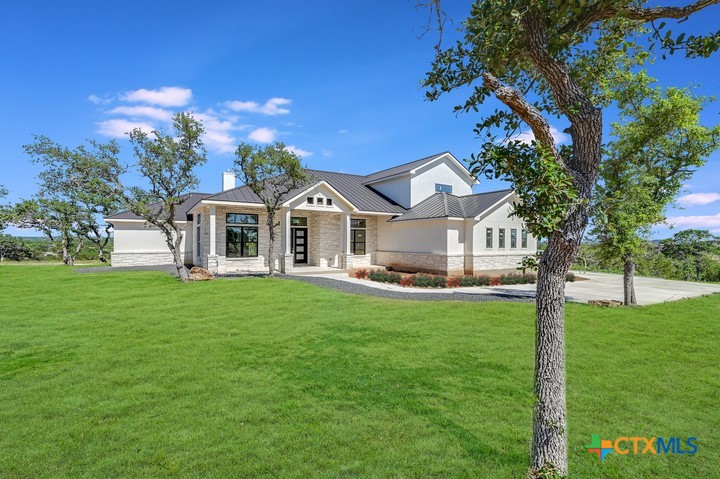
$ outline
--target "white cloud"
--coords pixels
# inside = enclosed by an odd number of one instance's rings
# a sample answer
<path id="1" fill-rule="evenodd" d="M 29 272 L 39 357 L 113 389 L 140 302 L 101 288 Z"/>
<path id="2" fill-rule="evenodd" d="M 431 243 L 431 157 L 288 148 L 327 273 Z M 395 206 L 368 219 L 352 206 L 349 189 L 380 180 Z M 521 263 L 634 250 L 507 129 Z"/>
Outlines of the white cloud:
<path id="1" fill-rule="evenodd" d="M 340 134 L 347 134 L 349 131 L 350 130 L 342 129 L 337 132 Z"/>
<path id="2" fill-rule="evenodd" d="M 706 205 L 720 200 L 720 193 L 694 193 L 679 197 L 677 201 L 680 204 L 686 206 L 693 206 Z"/>
<path id="3" fill-rule="evenodd" d="M 560 144 L 567 143 L 570 139 L 569 135 L 559 130 L 553 126 L 550 126 L 550 132 L 556 144 Z M 525 144 L 530 144 L 533 139 L 535 138 L 533 133 L 530 129 L 517 134 L 509 139 L 509 141 L 517 140 Z"/>
<path id="4" fill-rule="evenodd" d="M 142 89 L 127 92 L 121 96 L 121 99 L 128 102 L 138 102 L 169 107 L 180 107 L 188 104 L 192 97 L 192 90 L 188 88 L 174 87 L 162 87 L 156 90 Z"/>
<path id="5" fill-rule="evenodd" d="M 277 130 L 265 127 L 261 127 L 254 130 L 248 135 L 248 139 L 260 143 L 269 143 L 274 141 L 277 136 Z"/>
<path id="6" fill-rule="evenodd" d="M 289 151 L 297 155 L 297 156 L 305 158 L 313 155 L 313 152 L 305 150 L 304 150 L 293 145 L 290 145 L 286 146 L 285 150 Z"/>
<path id="7" fill-rule="evenodd" d="M 333 154 L 334 153 L 330 150 L 326 149 L 322 149 L 322 155 L 326 157 L 331 157 Z"/>
<path id="8" fill-rule="evenodd" d="M 203 113 L 192 113 L 194 118 L 202 122 L 205 132 L 203 136 L 203 140 L 208 149 L 217 153 L 230 153 L 236 150 L 238 139 L 231 134 L 232 131 L 241 130 L 248 127 L 245 125 L 239 125 L 235 124 L 236 118 L 232 117 L 227 117 L 221 118 L 214 110 L 210 109 Z"/>
<path id="9" fill-rule="evenodd" d="M 93 94 L 90 94 L 87 99 L 91 102 L 97 105 L 104 105 L 108 104 L 112 102 L 114 98 L 112 97 L 101 97 L 97 95 Z"/>
<path id="10" fill-rule="evenodd" d="M 153 125 L 145 122 L 136 122 L 125 119 L 111 119 L 109 120 L 105 120 L 97 123 L 98 127 L 98 133 L 105 136 L 113 138 L 123 138 L 127 136 L 126 134 L 132 130 L 138 128 L 147 133 L 151 132 L 155 129 Z"/>
<path id="11" fill-rule="evenodd" d="M 291 104 L 293 100 L 279 97 L 269 98 L 263 105 L 253 101 L 228 101 L 222 104 L 226 107 L 234 111 L 239 112 L 241 111 L 253 113 L 259 113 L 272 116 L 286 114 L 290 113 L 290 109 L 280 107 L 282 106 Z"/>
<path id="12" fill-rule="evenodd" d="M 170 122 L 172 119 L 173 112 L 162 108 L 147 106 L 118 106 L 108 111 L 109 114 L 124 115 L 132 117 L 143 117 L 163 121 Z"/>
<path id="13" fill-rule="evenodd" d="M 672 225 L 677 227 L 694 228 L 703 229 L 707 228 L 716 229 L 720 229 L 720 213 L 713 215 L 689 216 L 675 216 L 667 218 L 667 222 Z"/>

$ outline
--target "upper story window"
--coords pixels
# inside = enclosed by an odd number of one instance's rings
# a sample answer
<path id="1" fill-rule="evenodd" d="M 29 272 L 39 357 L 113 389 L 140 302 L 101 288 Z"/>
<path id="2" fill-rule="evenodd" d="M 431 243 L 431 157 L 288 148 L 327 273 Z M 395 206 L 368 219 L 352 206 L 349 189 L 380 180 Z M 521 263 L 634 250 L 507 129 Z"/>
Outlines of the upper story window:
<path id="1" fill-rule="evenodd" d="M 499 248 L 505 249 L 505 229 L 503 228 L 499 228 Z"/>
<path id="2" fill-rule="evenodd" d="M 258 224 L 258 214 L 248 214 L 228 213 L 226 216 L 226 223 L 231 224 L 251 224 L 255 225 Z"/>
<path id="3" fill-rule="evenodd" d="M 521 232 L 521 248 L 527 248 L 528 242 L 528 233 L 527 229 L 523 228 Z"/>
<path id="4" fill-rule="evenodd" d="M 308 205 L 313 205 L 315 200 L 314 197 L 307 197 L 306 200 Z"/>
<path id="5" fill-rule="evenodd" d="M 324 198 L 320 197 L 319 196 L 316 200 L 316 204 L 319 206 L 322 206 L 324 203 Z"/>
<path id="6" fill-rule="evenodd" d="M 331 206 L 333 205 L 333 201 L 332 198 L 326 198 L 326 206 Z"/>
<path id="7" fill-rule="evenodd" d="M 448 193 L 452 193 L 452 185 L 449 185 L 436 183 L 435 186 L 435 191 L 437 192 Z"/>
<path id="8" fill-rule="evenodd" d="M 489 249 L 493 248 L 493 229 L 491 228 L 486 228 L 486 248 Z"/>

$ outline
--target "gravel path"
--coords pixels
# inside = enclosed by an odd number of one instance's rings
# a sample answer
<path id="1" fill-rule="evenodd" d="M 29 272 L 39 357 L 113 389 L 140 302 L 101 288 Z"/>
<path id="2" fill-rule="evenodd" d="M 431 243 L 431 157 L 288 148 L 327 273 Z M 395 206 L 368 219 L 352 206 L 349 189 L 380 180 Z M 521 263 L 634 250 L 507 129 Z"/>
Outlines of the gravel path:
<path id="1" fill-rule="evenodd" d="M 300 281 L 349 293 L 393 299 L 413 300 L 424 301 L 464 301 L 481 302 L 496 301 L 519 302 L 533 303 L 535 299 L 522 295 L 516 295 L 509 293 L 477 294 L 456 292 L 452 293 L 408 293 L 396 291 L 390 291 L 357 284 L 330 278 L 307 276 L 284 275 L 278 274 L 277 278 Z"/>

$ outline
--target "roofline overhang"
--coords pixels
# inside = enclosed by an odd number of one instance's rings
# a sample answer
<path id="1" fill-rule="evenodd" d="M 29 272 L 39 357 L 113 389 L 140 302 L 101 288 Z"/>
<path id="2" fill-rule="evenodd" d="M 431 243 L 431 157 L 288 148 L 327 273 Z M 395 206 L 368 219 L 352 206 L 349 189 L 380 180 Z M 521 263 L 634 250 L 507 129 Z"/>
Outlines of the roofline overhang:
<path id="1" fill-rule="evenodd" d="M 337 196 L 350 207 L 352 212 L 357 212 L 358 208 L 337 190 L 324 180 L 322 180 L 310 186 L 304 190 L 292 197 L 287 199 L 281 206 L 284 207 L 289 207 L 290 203 L 300 197 L 305 195 L 309 192 L 321 185 L 326 187 Z"/>
<path id="2" fill-rule="evenodd" d="M 397 223 L 398 222 L 422 221 L 438 220 L 459 221 L 465 221 L 467 218 L 462 217 L 448 216 L 433 217 L 423 218 L 418 218 L 402 219 L 401 220 L 402 216 L 397 217 L 399 218 L 395 218 L 388 221 L 389 222 Z"/>
<path id="3" fill-rule="evenodd" d="M 188 215 L 193 214 L 196 209 L 201 205 L 230 206 L 252 207 L 257 208 L 261 208 L 265 206 L 261 203 L 238 202 L 232 201 L 210 200 L 201 200 L 193 206 L 187 213 Z"/>
<path id="4" fill-rule="evenodd" d="M 150 223 L 146 220 L 141 218 L 134 219 L 126 218 L 115 218 L 117 219 L 109 218 L 103 218 L 104 221 L 110 224 L 119 223 L 141 223 L 139 222 L 146 223 Z M 175 223 L 180 223 L 185 224 L 190 221 L 184 220 L 176 220 Z"/>
<path id="5" fill-rule="evenodd" d="M 387 176 L 364 182 L 365 186 L 409 175 L 415 174 L 417 170 L 427 165 L 435 162 L 445 157 L 449 157 L 453 162 L 466 172 L 468 177 L 472 178 L 472 184 L 479 184 L 479 180 L 473 176 L 466 166 L 454 157 L 451 152 L 444 152 L 438 156 L 410 170 Z"/>

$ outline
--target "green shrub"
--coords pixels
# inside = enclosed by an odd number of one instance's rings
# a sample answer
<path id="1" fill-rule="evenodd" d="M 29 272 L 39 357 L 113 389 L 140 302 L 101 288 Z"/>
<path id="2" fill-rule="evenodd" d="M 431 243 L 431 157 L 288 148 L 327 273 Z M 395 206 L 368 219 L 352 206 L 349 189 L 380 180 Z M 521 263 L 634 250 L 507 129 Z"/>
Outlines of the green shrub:
<path id="1" fill-rule="evenodd" d="M 368 279 L 373 281 L 387 283 L 400 284 L 402 278 L 400 273 L 394 272 L 390 272 L 383 270 L 376 270 L 368 273 Z"/>

